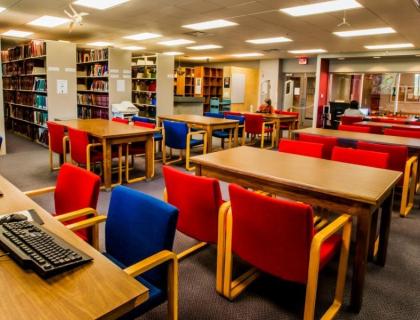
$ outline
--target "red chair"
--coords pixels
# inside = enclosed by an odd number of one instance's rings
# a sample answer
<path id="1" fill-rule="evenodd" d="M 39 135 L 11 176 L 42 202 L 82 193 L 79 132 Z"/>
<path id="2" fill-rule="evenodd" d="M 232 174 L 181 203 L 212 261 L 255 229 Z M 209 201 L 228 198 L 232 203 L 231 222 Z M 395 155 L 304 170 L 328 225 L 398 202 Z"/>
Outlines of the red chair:
<path id="1" fill-rule="evenodd" d="M 311 157 L 322 158 L 324 153 L 324 144 L 302 141 L 286 139 L 282 139 L 279 144 L 279 149 L 278 147 L 279 152 L 289 153 L 294 154 Z"/>
<path id="2" fill-rule="evenodd" d="M 342 306 L 349 251 L 351 228 L 351 218 L 347 215 L 342 215 L 317 233 L 313 226 L 313 212 L 311 206 L 303 203 L 268 197 L 245 189 L 236 185 L 230 185 L 229 190 L 231 202 L 221 206 L 219 217 L 219 231 L 217 277 L 216 286 L 217 292 L 232 300 L 238 296 L 259 274 L 256 269 L 287 281 L 291 281 L 306 285 L 306 295 L 304 319 L 314 319 L 318 274 L 341 248 L 336 290 L 334 302 L 324 315 L 328 319 L 333 318 Z M 247 263 L 255 267 L 232 282 L 232 256 L 233 252 Z M 341 237 L 335 234 L 343 228 Z"/>
<path id="3" fill-rule="evenodd" d="M 225 117 L 229 115 L 241 116 L 244 115 L 240 112 L 237 112 L 230 111 L 222 113 L 224 114 L 224 118 Z"/>
<path id="4" fill-rule="evenodd" d="M 364 117 L 362 116 L 349 116 L 343 115 L 341 118 L 341 124 L 346 125 L 351 125 L 357 122 L 359 122 L 363 121 Z"/>
<path id="5" fill-rule="evenodd" d="M 366 133 L 372 133 L 371 127 L 365 126 L 348 125 L 339 125 L 338 130 L 347 131 L 357 132 Z"/>
<path id="6" fill-rule="evenodd" d="M 48 132 L 49 144 L 49 159 L 50 167 L 51 171 L 59 170 L 60 166 L 54 168 L 53 153 L 59 154 L 60 160 L 62 159 L 64 164 L 66 162 L 67 148 L 67 137 L 65 134 L 65 126 L 63 126 L 54 122 L 47 121 Z"/>
<path id="7" fill-rule="evenodd" d="M 415 138 L 420 139 L 420 131 L 409 130 L 393 129 L 385 129 L 384 132 L 385 135 L 399 136 L 404 137 Z"/>
<path id="8" fill-rule="evenodd" d="M 408 215 L 414 205 L 414 197 L 416 190 L 416 181 L 418 164 L 418 160 L 417 156 L 408 157 L 408 148 L 405 146 L 401 146 L 378 144 L 358 141 L 357 146 L 358 149 L 386 153 L 389 155 L 389 164 L 388 168 L 392 170 L 403 172 L 403 179 L 400 180 L 399 185 L 402 189 L 402 193 L 400 209 L 400 214 L 403 218 Z"/>
<path id="9" fill-rule="evenodd" d="M 115 117 L 111 119 L 113 120 L 112 121 L 120 123 L 127 124 L 127 125 L 129 124 L 129 120 L 128 119 L 124 119 L 116 117 Z"/>
<path id="10" fill-rule="evenodd" d="M 216 244 L 218 237 L 218 212 L 220 207 L 224 202 L 222 198 L 219 182 L 217 179 L 203 177 L 187 174 L 168 166 L 163 166 L 163 172 L 165 183 L 164 200 L 178 208 L 179 212 L 177 230 L 201 242 L 177 255 L 178 259 L 181 259 L 206 245 L 207 243 Z"/>
<path id="11" fill-rule="evenodd" d="M 381 152 L 362 150 L 349 148 L 337 147 L 336 145 L 333 149 L 331 160 L 366 166 L 387 169 L 389 168 L 389 154 Z"/>
<path id="12" fill-rule="evenodd" d="M 25 192 L 27 196 L 36 196 L 50 192 L 54 192 L 55 215 L 57 219 L 67 225 L 72 225 L 91 217 L 98 221 L 104 221 L 106 217 L 98 216 L 96 210 L 100 186 L 100 177 L 86 170 L 65 162 L 59 172 L 57 179 L 56 186 Z M 86 241 L 92 244 L 95 248 L 99 247 L 97 239 L 98 228 L 94 228 L 87 230 L 81 227 L 76 229 L 79 236 Z"/>
<path id="13" fill-rule="evenodd" d="M 316 143 L 320 143 L 324 145 L 323 154 L 323 158 L 326 159 L 331 159 L 332 150 L 337 144 L 338 146 L 338 139 L 335 137 L 327 137 L 308 134 L 303 134 L 301 133 L 298 135 L 299 141 L 303 141 Z"/>
<path id="14" fill-rule="evenodd" d="M 246 134 L 250 134 L 254 138 L 259 135 L 261 136 L 261 148 L 264 148 L 264 144 L 266 135 L 269 137 L 271 134 L 271 148 L 275 147 L 274 146 L 275 140 L 274 127 L 275 123 L 274 121 L 266 122 L 265 123 L 263 115 L 253 114 L 245 114 L 245 125 L 244 129 Z M 245 137 L 242 141 L 242 145 L 246 144 L 245 143 Z"/>

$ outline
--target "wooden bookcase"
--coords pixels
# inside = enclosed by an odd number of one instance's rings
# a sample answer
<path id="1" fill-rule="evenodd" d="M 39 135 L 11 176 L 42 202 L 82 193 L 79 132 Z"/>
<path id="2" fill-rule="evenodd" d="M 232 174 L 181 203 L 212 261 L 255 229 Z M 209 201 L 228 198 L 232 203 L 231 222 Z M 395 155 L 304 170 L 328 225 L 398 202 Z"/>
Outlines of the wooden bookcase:
<path id="1" fill-rule="evenodd" d="M 139 109 L 139 115 L 151 118 L 156 118 L 157 94 L 157 55 L 145 55 L 143 56 L 136 56 L 132 57 L 132 101 Z"/>
<path id="2" fill-rule="evenodd" d="M 223 97 L 223 68 L 215 68 L 209 67 L 199 66 L 194 68 L 194 74 L 195 82 L 194 91 L 194 96 L 203 97 L 205 98 L 204 105 L 204 112 L 208 112 L 210 109 L 210 98 L 217 97 L 221 101 Z"/>
<path id="3" fill-rule="evenodd" d="M 175 73 L 175 84 L 174 82 L 175 89 L 174 91 L 176 96 L 188 96 L 193 97 L 194 95 L 195 90 L 194 71 L 195 71 L 194 67 L 183 67 L 180 69 L 183 73 L 184 74 L 179 74 Z"/>

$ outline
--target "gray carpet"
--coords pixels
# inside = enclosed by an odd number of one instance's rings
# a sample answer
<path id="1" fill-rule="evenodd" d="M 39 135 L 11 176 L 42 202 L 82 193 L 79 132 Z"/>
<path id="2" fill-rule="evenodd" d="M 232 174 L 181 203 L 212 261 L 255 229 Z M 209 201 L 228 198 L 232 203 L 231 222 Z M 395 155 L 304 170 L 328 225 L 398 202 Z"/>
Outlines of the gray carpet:
<path id="1" fill-rule="evenodd" d="M 179 319 L 224 319 L 297 319 L 302 318 L 305 290 L 303 286 L 281 281 L 268 276 L 262 277 L 232 303 L 216 294 L 215 283 L 216 249 L 212 246 L 181 262 L 179 284 Z M 417 208 L 405 219 L 400 218 L 396 211 L 393 215 L 387 264 L 384 269 L 369 263 L 365 289 L 364 304 L 361 313 L 356 315 L 348 311 L 346 307 L 339 314 L 338 319 L 420 319 L 420 249 L 420 213 Z M 0 173 L 21 189 L 27 190 L 55 184 L 56 173 L 50 173 L 48 165 L 48 154 L 47 149 L 8 133 L 8 155 L 0 157 Z M 331 301 L 337 267 L 333 264 L 323 271 L 320 277 L 317 305 L 317 316 L 320 316 Z M 141 182 L 128 187 L 162 198 L 163 181 L 158 162 L 155 180 L 148 182 Z M 142 319 L 166 319 L 166 306 L 162 305 L 142 317 Z M 180 251 L 194 241 L 177 233 L 174 251 Z M 100 192 L 99 211 L 106 214 L 110 193 Z M 47 210 L 53 211 L 52 197 L 51 195 L 34 198 Z M 345 304 L 349 303 L 351 270 L 347 280 Z M 226 185 L 222 185 L 223 193 L 226 198 Z M 240 262 L 235 264 L 241 269 L 245 266 Z"/>

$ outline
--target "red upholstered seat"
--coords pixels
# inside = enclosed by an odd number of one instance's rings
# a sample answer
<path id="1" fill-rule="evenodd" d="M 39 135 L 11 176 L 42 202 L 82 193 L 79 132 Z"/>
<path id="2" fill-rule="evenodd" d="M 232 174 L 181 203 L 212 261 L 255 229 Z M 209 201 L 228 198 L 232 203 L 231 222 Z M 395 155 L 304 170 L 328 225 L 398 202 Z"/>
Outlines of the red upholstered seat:
<path id="1" fill-rule="evenodd" d="M 314 157 L 318 158 L 322 158 L 324 151 L 324 145 L 320 143 L 302 141 L 286 139 L 281 139 L 279 145 L 279 149 L 278 147 L 279 152 L 289 153 L 306 156 Z"/>
<path id="2" fill-rule="evenodd" d="M 385 129 L 384 132 L 385 135 L 389 135 L 405 137 L 417 138 L 420 139 L 420 131 L 409 130 L 391 129 Z"/>
<path id="3" fill-rule="evenodd" d="M 264 119 L 263 115 L 245 114 L 245 129 L 246 133 L 253 134 L 261 134 L 264 122 Z M 273 130 L 272 126 L 271 128 L 266 128 L 264 132 L 268 133 L 273 131 Z"/>
<path id="4" fill-rule="evenodd" d="M 70 143 L 70 152 L 72 160 L 73 160 L 79 164 L 86 165 L 87 163 L 87 145 L 90 144 L 89 138 L 89 134 L 85 131 L 80 130 L 69 127 L 68 132 Z M 94 148 L 93 147 L 91 155 L 91 162 L 102 162 L 103 158 L 102 152 Z"/>
<path id="5" fill-rule="evenodd" d="M 313 212 L 310 206 L 302 203 L 273 198 L 252 192 L 236 185 L 230 185 L 229 188 L 232 210 L 232 250 L 237 255 L 260 270 L 285 280 L 292 281 L 304 284 L 307 283 L 310 248 L 315 232 L 313 225 Z M 339 236 L 333 236 L 322 245 L 320 257 L 320 265 L 321 269 L 331 259 L 339 247 L 341 240 Z"/>
<path id="6" fill-rule="evenodd" d="M 61 125 L 54 122 L 48 121 L 47 124 L 49 135 L 50 140 L 49 141 L 49 146 L 52 152 L 62 155 L 63 155 L 63 139 L 65 136 L 65 127 Z"/>
<path id="7" fill-rule="evenodd" d="M 203 177 L 187 174 L 168 166 L 163 166 L 163 173 L 165 181 L 167 196 L 167 201 L 179 209 L 179 213 L 177 227 L 178 230 L 187 235 L 200 241 L 212 243 L 217 243 L 218 217 L 218 211 L 223 202 L 219 183 L 217 179 Z"/>
<path id="8" fill-rule="evenodd" d="M 132 143 L 129 148 L 129 154 L 132 155 L 132 154 L 136 155 L 145 153 L 145 143 L 143 142 L 135 142 L 137 143 Z M 134 121 L 134 126 L 142 127 L 145 128 L 149 128 L 153 129 L 157 126 L 153 123 L 149 123 L 137 121 L 135 123 Z"/>
<path id="9" fill-rule="evenodd" d="M 372 133 L 372 131 L 371 127 L 365 126 L 347 125 L 339 125 L 338 130 L 347 131 L 357 132 L 366 133 Z"/>
<path id="10" fill-rule="evenodd" d="M 129 125 L 127 124 L 129 124 L 129 120 L 128 119 L 124 119 L 116 117 L 115 117 L 111 119 L 113 120 L 112 121 L 121 123 Z"/>
<path id="11" fill-rule="evenodd" d="M 324 145 L 323 154 L 323 158 L 326 159 L 331 159 L 332 150 L 338 143 L 338 139 L 335 137 L 327 137 L 314 135 L 306 134 L 299 134 L 299 141 L 303 141 L 316 143 L 320 143 Z"/>
<path id="12" fill-rule="evenodd" d="M 349 116 L 343 115 L 341 118 L 341 124 L 346 125 L 351 125 L 357 122 L 359 122 L 363 121 L 364 117 L 362 116 Z"/>
<path id="13" fill-rule="evenodd" d="M 386 169 L 389 168 L 389 154 L 381 152 L 362 150 L 349 148 L 335 147 L 334 146 L 331 160 L 349 163 L 353 164 L 373 167 Z"/>

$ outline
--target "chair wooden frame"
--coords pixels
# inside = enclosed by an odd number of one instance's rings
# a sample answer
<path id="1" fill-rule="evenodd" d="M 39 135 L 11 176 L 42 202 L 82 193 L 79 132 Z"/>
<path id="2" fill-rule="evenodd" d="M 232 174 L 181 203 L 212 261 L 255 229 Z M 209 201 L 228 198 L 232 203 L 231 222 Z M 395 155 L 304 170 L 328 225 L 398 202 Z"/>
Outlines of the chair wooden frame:
<path id="1" fill-rule="evenodd" d="M 130 178 L 130 174 L 129 172 L 133 167 L 134 169 L 134 154 L 132 157 L 132 168 L 130 168 L 129 161 L 129 152 L 130 144 L 126 144 L 125 163 L 125 179 L 128 185 L 129 184 L 134 183 L 146 180 L 147 179 L 146 175 L 140 177 L 134 178 Z M 152 178 L 155 174 L 155 163 L 154 165 L 155 159 L 155 152 L 153 152 L 152 167 Z M 155 142 L 153 137 L 153 145 L 155 145 Z"/>
<path id="2" fill-rule="evenodd" d="M 178 275 L 179 263 L 176 254 L 168 250 L 163 250 L 153 255 L 142 260 L 122 270 L 134 278 L 164 263 L 168 263 L 168 290 L 167 294 L 168 298 L 168 319 L 173 320 L 178 320 Z M 102 216 L 100 219 L 96 217 L 77 222 L 66 226 L 68 229 L 74 231 L 91 227 L 97 226 L 98 224 L 106 221 L 106 217 Z M 98 234 L 96 234 L 97 239 L 95 241 L 99 242 Z"/>
<path id="3" fill-rule="evenodd" d="M 316 298 L 320 260 L 320 252 L 322 244 L 333 235 L 342 229 L 342 240 L 339 265 L 336 286 L 334 302 L 324 314 L 321 319 L 333 319 L 340 309 L 343 303 L 345 283 L 348 263 L 352 223 L 351 216 L 343 214 L 330 223 L 317 233 L 312 240 L 309 263 L 304 315 L 304 320 L 309 320 L 314 319 Z M 219 209 L 219 231 L 217 253 L 217 264 L 216 287 L 217 292 L 230 300 L 234 299 L 248 287 L 259 276 L 259 272 L 254 268 L 252 268 L 234 280 L 232 280 L 232 269 L 233 265 L 232 260 L 232 211 L 229 201 Z"/>
<path id="4" fill-rule="evenodd" d="M 416 192 L 417 188 L 418 160 L 417 156 L 413 156 L 407 160 L 405 167 L 403 184 L 402 191 L 400 211 L 400 217 L 406 217 L 414 206 L 414 196 Z"/>
<path id="5" fill-rule="evenodd" d="M 271 133 L 271 143 L 270 147 L 267 148 L 270 149 L 274 148 L 275 142 L 275 137 L 276 135 L 274 131 L 277 130 L 275 121 L 270 121 L 268 122 L 263 122 L 262 126 L 261 135 L 261 139 L 260 148 L 264 149 L 265 139 L 265 134 L 266 134 L 265 130 L 268 125 L 272 125 L 273 127 L 273 132 L 269 133 L 270 135 Z M 244 127 L 242 139 L 242 146 L 246 145 L 245 144 L 246 136 L 248 134 L 245 129 L 245 125 Z"/>
<path id="6" fill-rule="evenodd" d="M 49 160 L 50 170 L 52 171 L 56 171 L 60 169 L 61 167 L 61 163 L 58 167 L 54 167 L 53 152 L 51 148 L 51 139 L 50 134 L 48 134 L 48 138 L 49 144 L 48 142 L 49 154 Z M 67 160 L 67 146 L 68 136 L 65 136 L 64 135 L 62 145 L 63 143 L 63 162 L 64 164 Z"/>

